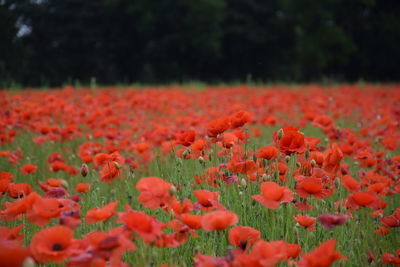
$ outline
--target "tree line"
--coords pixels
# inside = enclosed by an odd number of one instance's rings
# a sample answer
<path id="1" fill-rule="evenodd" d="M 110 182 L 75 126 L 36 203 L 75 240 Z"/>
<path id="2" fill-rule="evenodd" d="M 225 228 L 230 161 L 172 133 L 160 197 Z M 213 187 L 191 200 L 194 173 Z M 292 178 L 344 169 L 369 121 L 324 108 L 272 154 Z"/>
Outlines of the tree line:
<path id="1" fill-rule="evenodd" d="M 322 0 L 111 0 L 0 0 L 0 85 L 14 82 L 26 86 L 58 86 L 68 82 L 80 81 L 87 84 L 94 76 L 100 84 L 131 83 L 163 83 L 196 80 L 208 82 L 226 82 L 251 80 L 258 81 L 308 82 L 329 79 L 340 81 L 399 81 L 400 50 L 398 46 L 400 38 L 400 0 Z"/>

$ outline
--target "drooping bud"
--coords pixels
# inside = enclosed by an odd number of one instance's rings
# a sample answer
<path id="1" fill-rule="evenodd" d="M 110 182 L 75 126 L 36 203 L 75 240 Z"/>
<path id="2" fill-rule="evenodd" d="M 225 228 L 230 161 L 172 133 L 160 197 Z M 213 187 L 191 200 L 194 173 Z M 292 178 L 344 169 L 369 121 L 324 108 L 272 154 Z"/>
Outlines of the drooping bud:
<path id="1" fill-rule="evenodd" d="M 171 196 L 175 196 L 177 192 L 177 188 L 173 185 L 171 186 L 169 191 Z"/>
<path id="2" fill-rule="evenodd" d="M 247 181 L 243 178 L 242 177 L 240 184 L 243 188 L 247 188 Z"/>
<path id="3" fill-rule="evenodd" d="M 282 128 L 280 129 L 279 130 L 277 134 L 278 140 L 281 140 L 282 136 L 283 138 L 284 132 Z"/>
<path id="4" fill-rule="evenodd" d="M 204 164 L 205 162 L 205 161 L 204 157 L 200 156 L 198 159 L 200 164 Z"/>
<path id="5" fill-rule="evenodd" d="M 316 166 L 316 162 L 313 158 L 310 163 L 311 167 L 315 168 L 314 167 Z"/>
<path id="6" fill-rule="evenodd" d="M 81 168 L 81 175 L 84 177 L 86 177 L 88 173 L 89 170 L 87 164 L 84 163 Z"/>
<path id="7" fill-rule="evenodd" d="M 285 157 L 285 162 L 288 164 L 290 160 L 290 156 L 289 155 Z"/>
<path id="8" fill-rule="evenodd" d="M 62 184 L 60 185 L 67 189 L 69 186 L 68 182 L 66 180 L 62 179 L 60 184 Z"/>
<path id="9" fill-rule="evenodd" d="M 121 167 L 118 163 L 114 161 L 113 163 L 116 169 L 119 170 L 121 169 Z"/>
<path id="10" fill-rule="evenodd" d="M 28 257 L 24 260 L 22 267 L 35 267 L 36 265 L 34 260 L 32 259 L 34 258 Z"/>
<path id="11" fill-rule="evenodd" d="M 193 251 L 195 255 L 200 253 L 201 249 L 199 246 L 195 246 L 193 250 Z"/>
<path id="12" fill-rule="evenodd" d="M 296 167 L 299 168 L 301 167 L 301 163 L 297 161 L 296 163 Z"/>
<path id="13" fill-rule="evenodd" d="M 135 170 L 133 165 L 129 165 L 129 172 L 131 177 L 134 178 L 135 176 Z"/>

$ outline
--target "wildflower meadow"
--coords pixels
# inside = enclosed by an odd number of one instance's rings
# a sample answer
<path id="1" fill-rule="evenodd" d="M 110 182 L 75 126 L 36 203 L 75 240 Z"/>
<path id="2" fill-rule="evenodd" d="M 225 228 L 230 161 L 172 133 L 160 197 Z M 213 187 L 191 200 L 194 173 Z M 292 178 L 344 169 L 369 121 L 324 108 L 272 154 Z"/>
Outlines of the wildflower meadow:
<path id="1" fill-rule="evenodd" d="M 9 267 L 57 266 L 84 267 L 155 266 L 241 267 L 295 266 L 304 267 L 345 266 L 400 266 L 400 152 L 400 86 L 395 84 L 377 85 L 368 84 L 327 86 L 311 85 L 281 86 L 198 86 L 77 88 L 70 86 L 44 90 L 32 89 L 0 91 L 0 266 Z"/>

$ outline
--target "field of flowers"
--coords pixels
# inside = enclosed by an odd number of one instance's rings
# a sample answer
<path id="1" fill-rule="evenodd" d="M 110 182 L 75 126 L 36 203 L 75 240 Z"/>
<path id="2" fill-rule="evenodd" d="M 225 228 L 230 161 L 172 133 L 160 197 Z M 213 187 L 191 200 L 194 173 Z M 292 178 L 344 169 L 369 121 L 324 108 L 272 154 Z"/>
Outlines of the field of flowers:
<path id="1" fill-rule="evenodd" d="M 400 85 L 368 85 L 324 87 L 318 85 L 257 87 L 239 86 L 226 87 L 110 88 L 66 88 L 49 90 L 0 91 L 0 266 L 113 266 L 250 266 L 380 266 L 384 264 L 400 265 L 400 180 Z"/>

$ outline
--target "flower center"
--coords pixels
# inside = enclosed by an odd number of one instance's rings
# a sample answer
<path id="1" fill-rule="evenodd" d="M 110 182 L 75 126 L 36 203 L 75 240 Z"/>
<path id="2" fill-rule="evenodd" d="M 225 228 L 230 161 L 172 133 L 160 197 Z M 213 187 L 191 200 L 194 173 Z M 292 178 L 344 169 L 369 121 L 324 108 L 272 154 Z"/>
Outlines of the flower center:
<path id="1" fill-rule="evenodd" d="M 54 243 L 52 247 L 52 250 L 55 251 L 59 251 L 63 250 L 63 246 L 59 243 Z"/>

